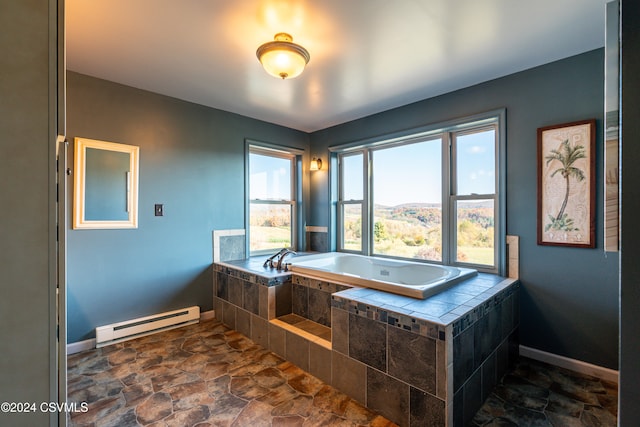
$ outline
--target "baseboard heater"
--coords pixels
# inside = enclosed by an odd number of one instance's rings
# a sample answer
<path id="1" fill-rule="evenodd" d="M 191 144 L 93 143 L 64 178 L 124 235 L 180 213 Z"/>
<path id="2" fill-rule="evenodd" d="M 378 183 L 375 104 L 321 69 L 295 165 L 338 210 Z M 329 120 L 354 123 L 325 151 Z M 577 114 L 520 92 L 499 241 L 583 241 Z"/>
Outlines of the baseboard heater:
<path id="1" fill-rule="evenodd" d="M 194 324 L 199 322 L 200 310 L 198 306 L 195 306 L 167 312 L 102 326 L 96 328 L 96 348 L 148 335 L 155 333 L 188 325 Z"/>

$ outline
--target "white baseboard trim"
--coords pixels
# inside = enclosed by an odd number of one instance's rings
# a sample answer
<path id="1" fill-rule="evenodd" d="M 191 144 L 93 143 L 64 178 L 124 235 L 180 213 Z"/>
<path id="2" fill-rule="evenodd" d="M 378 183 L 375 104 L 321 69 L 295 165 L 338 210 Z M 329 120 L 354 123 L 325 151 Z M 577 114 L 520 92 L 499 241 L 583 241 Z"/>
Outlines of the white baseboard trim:
<path id="1" fill-rule="evenodd" d="M 69 355 L 96 348 L 96 340 L 97 339 L 94 338 L 81 341 L 67 344 L 66 349 L 66 354 Z M 200 313 L 200 321 L 209 320 L 215 318 L 215 310 L 211 310 Z"/>
<path id="2" fill-rule="evenodd" d="M 66 347 L 66 354 L 69 355 L 81 352 L 87 350 L 94 349 L 96 346 L 96 340 L 97 339 L 94 338 L 72 343 L 68 343 Z"/>
<path id="3" fill-rule="evenodd" d="M 210 311 L 202 312 L 201 312 L 200 316 L 200 320 L 202 321 L 209 320 L 215 318 L 215 310 L 208 310 Z"/>
<path id="4" fill-rule="evenodd" d="M 562 356 L 536 349 L 520 345 L 519 350 L 521 356 L 536 360 L 583 374 L 589 375 L 611 382 L 618 384 L 619 378 L 619 371 L 595 365 L 582 361 Z"/>

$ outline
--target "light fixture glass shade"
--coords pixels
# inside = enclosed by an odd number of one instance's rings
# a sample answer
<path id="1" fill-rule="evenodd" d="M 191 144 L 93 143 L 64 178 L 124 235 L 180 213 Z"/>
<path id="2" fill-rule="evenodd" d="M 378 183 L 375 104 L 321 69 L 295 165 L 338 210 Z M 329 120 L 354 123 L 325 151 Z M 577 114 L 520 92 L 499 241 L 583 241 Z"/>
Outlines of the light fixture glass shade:
<path id="1" fill-rule="evenodd" d="M 321 159 L 312 158 L 310 165 L 310 171 L 315 171 L 320 170 L 322 166 L 322 162 Z"/>
<path id="2" fill-rule="evenodd" d="M 291 42 L 293 39 L 288 33 L 279 33 L 274 36 L 274 41 L 263 44 L 257 49 L 256 54 L 261 63 L 267 72 L 273 76 L 279 78 L 294 78 L 301 74 L 310 59 L 308 51 L 301 46 Z"/>

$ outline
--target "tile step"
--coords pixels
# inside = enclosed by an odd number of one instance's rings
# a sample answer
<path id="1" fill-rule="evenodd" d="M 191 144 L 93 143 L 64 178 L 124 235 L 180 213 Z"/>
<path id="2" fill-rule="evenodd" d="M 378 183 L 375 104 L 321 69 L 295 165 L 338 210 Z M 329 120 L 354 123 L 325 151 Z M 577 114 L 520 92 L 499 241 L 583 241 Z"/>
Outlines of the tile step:
<path id="1" fill-rule="evenodd" d="M 270 323 L 283 329 L 324 347 L 325 348 L 330 350 L 332 349 L 331 338 L 331 328 L 317 323 L 310 320 L 294 314 L 289 314 L 284 316 L 270 320 Z"/>

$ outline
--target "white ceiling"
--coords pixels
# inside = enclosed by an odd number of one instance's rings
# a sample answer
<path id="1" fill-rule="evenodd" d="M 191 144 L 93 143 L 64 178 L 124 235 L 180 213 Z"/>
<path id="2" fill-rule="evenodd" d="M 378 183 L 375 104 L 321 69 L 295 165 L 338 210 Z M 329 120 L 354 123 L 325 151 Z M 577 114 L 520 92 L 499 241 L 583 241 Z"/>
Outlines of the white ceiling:
<path id="1" fill-rule="evenodd" d="M 239 0 L 66 0 L 67 66 L 70 70 L 297 129 L 310 132 L 509 74 L 604 46 L 604 13 L 606 0 Z M 287 32 L 310 52 L 311 59 L 304 73 L 298 78 L 284 81 L 268 76 L 254 54 L 258 46 L 273 39 L 276 32 Z"/>

